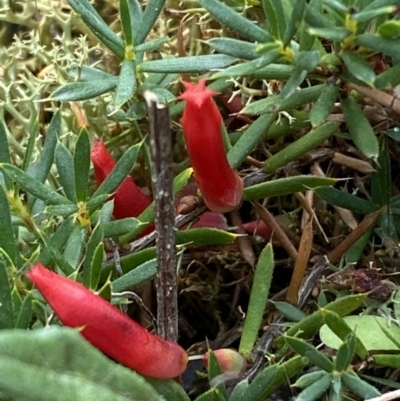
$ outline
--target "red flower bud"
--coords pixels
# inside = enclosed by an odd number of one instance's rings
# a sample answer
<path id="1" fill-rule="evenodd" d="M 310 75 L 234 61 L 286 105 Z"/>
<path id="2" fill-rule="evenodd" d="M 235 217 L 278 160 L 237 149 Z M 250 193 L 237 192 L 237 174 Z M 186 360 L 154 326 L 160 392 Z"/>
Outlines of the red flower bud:
<path id="1" fill-rule="evenodd" d="M 272 232 L 271 228 L 262 220 L 258 220 L 243 224 L 241 226 L 246 232 L 253 235 L 257 235 L 264 238 L 264 239 L 268 240 L 271 238 Z"/>
<path id="2" fill-rule="evenodd" d="M 222 373 L 239 373 L 244 372 L 246 366 L 246 362 L 245 358 L 236 351 L 231 349 L 218 349 L 213 351 L 216 358 L 220 366 Z M 208 367 L 209 351 L 203 355 L 203 362 L 206 368 Z"/>
<path id="3" fill-rule="evenodd" d="M 194 176 L 206 204 L 211 211 L 218 213 L 228 212 L 238 207 L 241 203 L 243 191 L 243 182 L 241 178 L 229 164 L 226 156 L 221 129 L 222 119 L 220 112 L 211 97 L 217 93 L 204 87 L 206 82 L 202 80 L 198 84 L 184 83 L 186 90 L 179 98 L 187 100 L 181 121 L 188 153 L 194 172 Z"/>
<path id="4" fill-rule="evenodd" d="M 137 217 L 151 204 L 151 200 L 147 197 L 135 183 L 132 178 L 133 177 L 128 176 L 117 189 L 113 195 L 114 203 L 114 207 L 113 214 L 116 219 L 120 219 L 130 217 Z M 108 152 L 103 141 L 96 141 L 93 146 L 91 153 L 91 157 L 94 168 L 97 185 L 100 185 L 111 172 L 115 166 L 117 164 Z"/>
<path id="5" fill-rule="evenodd" d="M 186 369 L 187 361 L 187 354 L 178 344 L 164 340 L 154 335 L 149 332 L 102 298 L 71 279 L 61 276 L 47 269 L 40 264 L 36 264 L 26 275 L 35 285 L 50 305 L 62 323 L 67 326 L 74 328 L 80 328 L 82 336 L 101 351 L 117 361 L 141 374 L 158 378 L 173 378 L 178 376 Z"/>

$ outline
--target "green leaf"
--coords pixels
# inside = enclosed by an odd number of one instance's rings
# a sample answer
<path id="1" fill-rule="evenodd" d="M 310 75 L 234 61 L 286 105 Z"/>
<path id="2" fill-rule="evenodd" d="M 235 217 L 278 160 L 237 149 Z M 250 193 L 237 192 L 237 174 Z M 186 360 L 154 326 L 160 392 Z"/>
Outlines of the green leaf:
<path id="1" fill-rule="evenodd" d="M 286 147 L 265 161 L 265 171 L 270 172 L 274 171 L 280 167 L 282 167 L 293 161 L 298 159 L 298 158 L 316 148 L 333 135 L 338 128 L 338 124 L 333 122 L 326 122 L 308 133 Z"/>
<path id="2" fill-rule="evenodd" d="M 0 162 L 3 163 L 11 163 L 7 133 L 7 127 L 2 117 L 0 117 L 0 142 L 2 145 L 0 148 Z"/>
<path id="3" fill-rule="evenodd" d="M 145 61 L 138 66 L 139 70 L 145 72 L 170 73 L 196 73 L 207 72 L 211 70 L 224 68 L 237 60 L 233 57 L 227 55 L 217 54 L 213 54 L 211 55 L 190 56 L 184 57 L 170 57 L 158 60 Z"/>
<path id="4" fill-rule="evenodd" d="M 79 400 L 92 401 L 161 401 L 162 397 L 140 376 L 134 372 L 112 361 L 104 356 L 81 337 L 77 330 L 58 327 L 46 327 L 48 328 L 33 331 L 15 330 L 6 330 L 0 333 L 0 391 L 16 399 L 50 401 L 75 401 Z"/>
<path id="5" fill-rule="evenodd" d="M 133 48 L 134 44 L 133 32 L 132 25 L 133 20 L 132 19 L 132 15 L 130 9 L 130 7 L 131 1 L 127 0 L 119 0 L 119 12 L 122 28 L 124 35 L 126 45 L 129 46 Z"/>
<path id="6" fill-rule="evenodd" d="M 373 357 L 374 362 L 378 365 L 382 366 L 386 368 L 391 367 L 396 369 L 400 369 L 400 355 L 398 354 L 374 354 Z M 399 383 L 399 387 L 400 389 L 400 385 Z"/>
<path id="7" fill-rule="evenodd" d="M 312 364 L 317 366 L 323 370 L 329 373 L 333 372 L 334 368 L 333 364 L 324 354 L 319 351 L 313 346 L 305 341 L 295 337 L 285 336 L 284 337 L 289 346 L 298 354 L 302 356 L 307 358 Z"/>
<path id="8" fill-rule="evenodd" d="M 385 90 L 390 90 L 400 84 L 400 63 L 399 63 L 387 70 L 377 76 L 375 80 L 375 86 L 380 89 Z"/>
<path id="9" fill-rule="evenodd" d="M 296 399 L 296 401 L 312 401 L 316 400 L 328 390 L 331 385 L 332 379 L 331 375 L 324 375 L 324 376 L 312 384 L 301 392 Z"/>
<path id="10" fill-rule="evenodd" d="M 114 292 L 119 292 L 129 290 L 138 286 L 154 278 L 157 273 L 157 259 L 152 259 L 144 263 L 131 270 L 122 276 L 111 282 L 112 290 Z"/>
<path id="11" fill-rule="evenodd" d="M 250 297 L 249 303 L 244 323 L 243 330 L 239 347 L 239 353 L 243 355 L 247 360 L 250 356 L 258 334 L 268 298 L 274 266 L 272 243 L 269 243 L 261 253 L 255 271 Z"/>
<path id="12" fill-rule="evenodd" d="M 374 132 L 367 118 L 353 97 L 349 96 L 341 102 L 342 109 L 353 141 L 362 153 L 369 158 L 376 159 L 378 158 L 379 150 L 378 141 Z"/>
<path id="13" fill-rule="evenodd" d="M 245 107 L 241 112 L 241 114 L 263 114 L 289 110 L 294 109 L 314 101 L 317 100 L 325 85 L 317 85 L 302 89 L 295 92 L 290 96 L 284 99 L 279 95 L 268 96 L 267 98 L 256 101 Z"/>
<path id="14" fill-rule="evenodd" d="M 251 20 L 246 18 L 240 14 L 235 12 L 232 8 L 217 0 L 199 0 L 198 3 L 208 11 L 214 18 L 234 31 L 253 41 L 258 42 L 266 42 L 274 40 L 266 31 L 254 24 Z"/>
<path id="15" fill-rule="evenodd" d="M 142 142 L 129 148 L 123 155 L 119 160 L 116 165 L 111 172 L 97 189 L 93 195 L 91 200 L 102 195 L 108 194 L 109 195 L 113 193 L 125 179 L 133 167 L 135 163 L 142 144 Z"/>
<path id="16" fill-rule="evenodd" d="M 400 36 L 400 21 L 398 20 L 388 20 L 383 23 L 378 27 L 377 34 L 382 37 L 386 39 L 394 39 L 399 36 Z"/>
<path id="17" fill-rule="evenodd" d="M 220 71 L 214 74 L 213 74 L 212 78 L 215 79 L 225 78 L 233 76 L 250 76 L 254 74 L 258 70 L 270 64 L 280 57 L 280 54 L 278 50 L 272 50 L 267 53 L 262 55 L 256 59 L 241 64 L 235 65 L 226 69 Z"/>
<path id="18" fill-rule="evenodd" d="M 120 8 L 121 10 L 121 4 L 125 12 L 129 13 L 129 22 L 130 34 L 132 38 L 133 45 L 137 44 L 137 37 L 139 33 L 139 29 L 141 21 L 143 14 L 141 6 L 138 0 L 123 0 L 124 5 L 120 1 Z M 122 13 L 120 10 L 120 14 Z M 121 16 L 122 19 L 122 14 Z"/>
<path id="19" fill-rule="evenodd" d="M 21 261 L 19 252 L 17 239 L 15 237 L 14 232 L 14 228 L 12 224 L 11 216 L 10 211 L 10 207 L 4 187 L 0 183 L 0 250 L 6 254 L 10 259 L 12 263 L 15 267 L 21 267 Z M 2 254 L 0 252 L 0 258 L 2 258 Z M 10 263 L 6 263 L 7 267 Z M 0 310 L 1 312 L 1 305 Z"/>
<path id="20" fill-rule="evenodd" d="M 46 136 L 46 139 L 42 151 L 41 151 L 39 160 L 36 166 L 35 174 L 35 178 L 41 182 L 44 183 L 48 177 L 51 167 L 53 163 L 55 151 L 57 143 L 61 130 L 61 112 L 59 109 L 54 115 L 50 123 Z"/>
<path id="21" fill-rule="evenodd" d="M 282 42 L 284 49 L 288 45 L 294 36 L 302 21 L 305 10 L 305 0 L 297 0 L 293 7 L 290 19 L 286 25 L 286 27 L 282 36 Z M 275 0 L 275 3 L 283 3 L 279 0 Z"/>
<path id="22" fill-rule="evenodd" d="M 184 390 L 181 384 L 174 380 L 157 379 L 148 377 L 146 377 L 146 382 L 150 384 L 158 393 L 158 394 L 162 395 L 165 401 L 190 401 L 190 399 Z"/>
<path id="23" fill-rule="evenodd" d="M 81 65 L 76 63 L 72 63 L 68 75 L 72 80 L 77 81 L 85 82 L 100 81 L 113 79 L 116 82 L 118 82 L 118 77 L 110 74 L 99 69 L 84 65 Z"/>
<path id="24" fill-rule="evenodd" d="M 280 98 L 283 100 L 287 98 L 294 93 L 307 76 L 307 71 L 298 69 L 296 69 L 285 85 L 282 89 L 280 93 Z"/>
<path id="25" fill-rule="evenodd" d="M 124 235 L 134 230 L 138 229 L 141 225 L 145 226 L 145 224 L 141 223 L 138 219 L 134 218 L 124 218 L 126 219 L 121 219 L 109 222 L 107 224 L 103 225 L 104 235 L 105 238 L 116 237 Z"/>
<path id="26" fill-rule="evenodd" d="M 56 101 L 76 101 L 90 99 L 99 96 L 112 90 L 117 86 L 118 82 L 118 78 L 117 77 L 110 79 L 97 80 L 85 82 L 76 82 L 68 83 L 64 85 L 59 88 L 51 95 L 50 99 Z"/>
<path id="27" fill-rule="evenodd" d="M 143 52 L 156 50 L 164 44 L 169 42 L 170 40 L 171 39 L 167 36 L 163 36 L 163 37 L 151 40 L 147 42 L 145 42 L 139 45 L 135 48 L 136 52 Z"/>
<path id="28" fill-rule="evenodd" d="M 86 201 L 89 183 L 90 163 L 90 146 L 89 135 L 87 130 L 84 126 L 80 132 L 75 145 L 74 161 L 75 188 L 76 198 L 78 202 L 84 202 Z"/>
<path id="29" fill-rule="evenodd" d="M 264 401 L 278 388 L 285 383 L 287 383 L 290 378 L 300 373 L 306 364 L 307 364 L 302 357 L 296 356 L 279 365 L 277 364 L 271 365 L 261 371 L 250 384 L 247 392 L 248 396 L 242 400 L 260 401 Z"/>
<path id="30" fill-rule="evenodd" d="M 119 59 L 124 60 L 124 45 L 122 39 L 112 31 L 106 23 L 97 12 L 95 8 L 92 6 L 88 0 L 68 0 L 69 5 L 73 8 L 76 13 L 80 14 L 81 18 L 98 39 L 106 45 Z"/>
<path id="31" fill-rule="evenodd" d="M 230 165 L 235 168 L 238 168 L 241 164 L 264 138 L 268 130 L 276 118 L 275 114 L 266 114 L 261 116 L 251 123 L 251 124 L 241 135 L 239 139 L 235 144 L 230 150 L 227 155 Z"/>
<path id="32" fill-rule="evenodd" d="M 396 58 L 399 55 L 398 50 L 398 39 L 387 39 L 377 36 L 369 34 L 360 34 L 355 39 L 355 43 L 360 46 L 362 46 L 377 52 L 381 52 L 388 56 Z"/>
<path id="33" fill-rule="evenodd" d="M 97 224 L 90 236 L 87 242 L 85 253 L 85 256 L 83 264 L 83 270 L 82 274 L 83 282 L 85 286 L 93 290 L 97 290 L 98 280 L 100 275 L 100 271 L 93 271 L 93 261 L 97 251 L 98 245 L 102 243 L 103 239 L 103 229 L 101 225 Z M 94 267 L 98 267 L 97 265 Z M 101 263 L 100 268 L 101 270 Z"/>
<path id="34" fill-rule="evenodd" d="M 313 50 L 311 51 L 299 51 L 296 55 L 293 61 L 293 65 L 302 70 L 306 70 L 307 72 L 311 72 L 316 68 L 320 61 L 320 55 L 319 51 Z"/>
<path id="35" fill-rule="evenodd" d="M 51 205 L 46 207 L 44 211 L 46 213 L 51 214 L 57 216 L 68 217 L 76 213 L 79 209 L 77 205 L 75 204 L 70 204 L 64 205 Z"/>
<path id="36" fill-rule="evenodd" d="M 391 13 L 395 11 L 396 10 L 396 6 L 384 6 L 386 7 L 382 7 L 369 10 L 364 9 L 354 14 L 352 17 L 355 20 L 359 22 L 366 22 L 378 17 L 382 15 L 386 15 Z"/>
<path id="37" fill-rule="evenodd" d="M 71 217 L 63 221 L 52 236 L 51 236 L 46 245 L 42 250 L 39 256 L 39 261 L 45 266 L 49 267 L 52 262 L 52 257 L 50 253 L 49 254 L 49 249 L 54 250 L 60 251 L 63 247 L 71 234 L 73 226 L 73 222 L 74 220 L 72 216 Z"/>
<path id="38" fill-rule="evenodd" d="M 254 78 L 262 79 L 266 79 L 271 80 L 269 79 L 285 80 L 289 79 L 295 68 L 293 65 L 277 64 L 272 63 L 265 67 L 258 69 L 251 73 Z"/>
<path id="39" fill-rule="evenodd" d="M 76 204 L 75 178 L 74 165 L 74 161 L 68 149 L 60 142 L 57 145 L 55 153 L 55 160 L 61 183 L 63 191 L 68 199 Z"/>
<path id="40" fill-rule="evenodd" d="M 46 202 L 52 204 L 56 205 L 67 204 L 71 204 L 72 202 L 63 196 L 53 190 L 48 186 L 43 184 L 39 181 L 18 168 L 12 165 L 8 164 L 0 164 L 0 169 L 4 170 L 8 174 L 10 178 L 26 191 L 35 197 L 41 199 Z"/>
<path id="41" fill-rule="evenodd" d="M 29 136 L 28 140 L 28 144 L 25 150 L 24 159 L 22 163 L 21 170 L 25 171 L 29 170 L 27 169 L 33 164 L 31 164 L 33 153 L 35 149 L 36 145 L 36 139 L 39 132 L 39 120 L 36 118 L 34 122 L 30 128 Z"/>
<path id="42" fill-rule="evenodd" d="M 287 302 L 277 301 L 275 302 L 269 301 L 272 302 L 276 309 L 290 321 L 294 322 L 298 322 L 300 321 L 307 316 L 305 313 L 293 305 Z"/>
<path id="43" fill-rule="evenodd" d="M 373 86 L 376 76 L 374 71 L 370 65 L 359 53 L 352 51 L 343 51 L 341 54 L 343 60 L 347 68 L 351 74 L 359 80 L 369 85 L 369 86 Z"/>
<path id="44" fill-rule="evenodd" d="M 303 338 L 314 335 L 323 324 L 323 316 L 321 310 L 317 310 L 317 311 L 308 316 L 301 321 L 295 324 L 288 329 L 285 335 L 290 336 L 296 335 Z M 355 295 L 350 295 L 339 298 L 328 304 L 323 308 L 335 312 L 340 316 L 346 316 L 361 305 L 368 296 L 365 294 L 359 294 Z M 275 341 L 276 345 L 280 347 L 284 345 L 284 336 L 280 336 Z"/>
<path id="45" fill-rule="evenodd" d="M 139 45 L 143 43 L 145 39 L 152 29 L 158 17 L 162 10 L 166 0 L 149 0 L 141 18 L 139 27 L 137 33 L 135 44 Z"/>
<path id="46" fill-rule="evenodd" d="M 382 329 L 382 327 L 388 330 L 396 341 L 400 341 L 400 328 L 394 325 L 389 326 L 387 321 L 384 317 L 367 315 L 357 316 L 350 316 L 344 317 L 338 325 L 334 325 L 334 320 L 338 321 L 337 317 L 330 316 L 323 310 L 323 315 L 327 324 L 330 326 L 325 325 L 321 327 L 320 333 L 321 341 L 331 348 L 338 349 L 341 345 L 346 335 L 354 331 L 362 345 L 358 348 L 365 357 L 366 351 L 389 351 L 398 350 L 397 345 L 388 338 Z"/>
<path id="47" fill-rule="evenodd" d="M 268 23 L 271 33 L 274 38 L 278 40 L 282 40 L 286 27 L 285 15 L 284 12 L 282 2 L 281 0 L 263 0 L 262 3 L 265 15 L 267 16 Z"/>
<path id="48" fill-rule="evenodd" d="M 178 244 L 186 244 L 188 243 L 197 246 L 205 246 L 214 244 L 216 245 L 229 244 L 233 243 L 236 239 L 238 235 L 229 232 L 213 228 L 194 228 L 192 229 L 181 230 L 176 233 L 176 240 Z"/>
<path id="49" fill-rule="evenodd" d="M 392 189 L 391 170 L 390 151 L 387 138 L 384 134 L 379 139 L 379 155 L 378 159 L 376 163 L 376 171 L 372 173 L 371 180 L 371 197 L 372 201 L 377 205 L 382 206 L 389 205 L 390 201 L 391 193 Z"/>
<path id="50" fill-rule="evenodd" d="M 14 307 L 12 293 L 12 289 L 10 285 L 10 280 L 8 276 L 8 270 L 12 270 L 7 268 L 7 263 L 3 255 L 0 253 L 0 330 L 14 328 L 15 326 Z"/>
<path id="51" fill-rule="evenodd" d="M 125 59 L 122 64 L 118 83 L 115 94 L 114 103 L 115 107 L 119 108 L 133 97 L 136 87 L 136 64 L 134 60 Z"/>
<path id="52" fill-rule="evenodd" d="M 304 374 L 295 382 L 293 386 L 304 388 L 308 387 L 323 377 L 327 376 L 327 372 L 326 372 L 322 370 L 318 370 L 308 373 Z"/>
<path id="53" fill-rule="evenodd" d="M 65 262 L 67 263 L 75 269 L 77 268 L 81 258 L 86 237 L 86 228 L 82 227 L 77 221 L 74 227 L 68 240 L 66 244 L 65 249 L 63 254 Z"/>
<path id="54" fill-rule="evenodd" d="M 225 37 L 219 38 L 214 38 L 205 42 L 208 45 L 220 53 L 228 55 L 240 59 L 251 60 L 257 58 L 258 56 L 255 51 L 256 51 L 256 44 L 236 39 Z"/>
<path id="55" fill-rule="evenodd" d="M 351 327 L 347 324 L 346 319 L 339 316 L 335 312 L 322 309 L 322 314 L 325 322 L 327 326 L 333 333 L 339 337 L 339 339 L 343 340 L 349 335 L 354 333 Z M 355 339 L 355 352 L 363 359 L 367 358 L 368 352 L 364 345 L 357 336 Z M 321 336 L 321 332 L 328 330 L 321 328 L 320 332 L 321 340 L 325 336 L 325 334 Z M 325 325 L 321 327 L 326 327 Z"/>
<path id="56" fill-rule="evenodd" d="M 245 379 L 236 384 L 231 393 L 229 399 L 229 401 L 235 401 L 252 400 L 255 398 L 251 396 L 250 396 L 248 392 L 249 390 L 249 379 Z"/>
<path id="57" fill-rule="evenodd" d="M 374 398 L 380 396 L 381 394 L 375 387 L 366 382 L 360 378 L 354 373 L 350 373 L 344 372 L 341 377 L 343 382 L 350 390 L 364 399 Z"/>
<path id="58" fill-rule="evenodd" d="M 126 255 L 121 257 L 120 263 L 123 273 L 126 273 L 147 262 L 151 260 L 156 258 L 156 247 L 149 247 L 140 251 Z M 103 267 L 100 283 L 104 283 L 108 278 L 111 272 L 113 277 L 118 277 L 115 273 L 116 269 L 115 267 L 115 263 L 110 263 Z"/>
<path id="59" fill-rule="evenodd" d="M 335 371 L 342 372 L 346 371 L 349 367 L 352 360 L 354 356 L 355 350 L 355 341 L 356 337 L 355 337 L 354 333 L 349 333 L 346 337 L 343 343 L 339 348 L 334 363 L 335 367 Z"/>
<path id="60" fill-rule="evenodd" d="M 24 298 L 20 308 L 18 312 L 16 321 L 15 326 L 15 328 L 20 329 L 25 329 L 25 330 L 29 329 L 31 321 L 32 315 L 32 299 L 30 295 L 25 295 Z M 0 320 L 1 322 L 1 317 Z"/>
<path id="61" fill-rule="evenodd" d="M 363 199 L 359 197 L 337 189 L 329 187 L 320 188 L 315 188 L 314 192 L 322 199 L 333 205 L 359 213 L 366 215 L 375 211 L 380 207 L 371 202 Z"/>
<path id="62" fill-rule="evenodd" d="M 324 28 L 310 27 L 306 30 L 310 35 L 320 37 L 326 40 L 330 40 L 340 42 L 342 42 L 352 34 L 352 32 L 351 31 L 341 27 L 334 27 Z"/>
<path id="63" fill-rule="evenodd" d="M 271 181 L 265 182 L 248 187 L 244 189 L 244 200 L 253 200 L 262 199 L 268 197 L 291 194 L 322 186 L 328 186 L 336 184 L 336 179 L 322 177 L 300 175 L 302 176 L 295 176 L 282 178 Z"/>
<path id="64" fill-rule="evenodd" d="M 317 100 L 314 104 L 309 114 L 310 120 L 313 127 L 319 126 L 323 124 L 331 113 L 339 91 L 339 86 L 332 84 L 326 84 L 326 85 Z"/>

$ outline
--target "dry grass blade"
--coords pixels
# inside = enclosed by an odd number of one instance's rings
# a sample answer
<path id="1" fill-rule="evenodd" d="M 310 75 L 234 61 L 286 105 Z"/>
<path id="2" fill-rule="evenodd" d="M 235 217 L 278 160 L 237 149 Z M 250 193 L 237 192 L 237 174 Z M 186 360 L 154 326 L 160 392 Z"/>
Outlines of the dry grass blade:
<path id="1" fill-rule="evenodd" d="M 313 243 L 313 230 L 312 232 L 313 223 L 312 218 L 308 223 L 303 232 L 301 237 L 300 244 L 296 261 L 288 291 L 286 297 L 286 301 L 296 306 L 298 302 L 298 292 L 300 288 L 302 282 L 307 268 L 312 247 Z"/>
<path id="2" fill-rule="evenodd" d="M 328 260 L 329 258 L 330 263 L 334 264 L 338 262 L 343 255 L 354 243 L 374 225 L 379 215 L 380 211 L 379 210 L 366 216 L 360 224 L 332 251 L 327 255 Z"/>
<path id="3" fill-rule="evenodd" d="M 348 83 L 347 86 L 350 90 L 353 89 L 375 101 L 383 106 L 390 108 L 400 117 L 400 100 L 391 95 L 377 89 L 373 89 L 362 86 L 352 83 Z"/>
<path id="4" fill-rule="evenodd" d="M 273 230 L 273 234 L 283 247 L 289 255 L 292 260 L 296 260 L 297 256 L 297 251 L 292 243 L 277 221 L 276 221 L 271 213 L 265 208 L 255 201 L 253 204 L 257 213 L 264 222 Z"/>
<path id="5" fill-rule="evenodd" d="M 249 240 L 249 237 L 247 236 L 241 236 L 237 238 L 237 242 L 241 253 L 244 259 L 249 263 L 252 268 L 254 268 L 256 261 L 256 257 L 252 247 Z M 242 222 L 240 215 L 238 211 L 231 211 L 230 215 L 233 225 L 237 226 L 236 231 L 239 234 L 246 234 L 246 232 L 241 228 Z"/>
<path id="6" fill-rule="evenodd" d="M 337 152 L 335 152 L 333 156 L 332 161 L 337 164 L 348 167 L 361 173 L 367 174 L 377 171 L 367 162 L 362 160 L 347 156 Z"/>

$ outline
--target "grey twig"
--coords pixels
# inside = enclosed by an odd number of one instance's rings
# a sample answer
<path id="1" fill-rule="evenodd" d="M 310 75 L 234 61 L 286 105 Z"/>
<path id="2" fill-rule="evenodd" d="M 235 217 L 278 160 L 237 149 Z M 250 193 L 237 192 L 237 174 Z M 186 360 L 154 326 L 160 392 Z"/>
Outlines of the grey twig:
<path id="1" fill-rule="evenodd" d="M 156 244 L 157 249 L 158 271 L 156 280 L 157 296 L 157 310 L 158 334 L 163 338 L 173 341 L 177 341 L 178 335 L 177 277 L 176 264 L 175 214 L 173 190 L 172 145 L 168 107 L 159 103 L 156 95 L 151 92 L 145 92 L 144 96 L 147 104 L 149 120 L 150 142 L 150 147 L 152 163 L 152 181 L 155 210 Z"/>

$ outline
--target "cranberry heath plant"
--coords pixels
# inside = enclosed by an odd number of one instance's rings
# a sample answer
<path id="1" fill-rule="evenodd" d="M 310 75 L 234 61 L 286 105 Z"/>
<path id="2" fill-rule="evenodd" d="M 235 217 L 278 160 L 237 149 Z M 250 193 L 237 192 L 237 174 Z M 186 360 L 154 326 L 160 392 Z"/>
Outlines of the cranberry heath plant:
<path id="1" fill-rule="evenodd" d="M 4 115 L 0 125 L 0 399 L 86 400 L 188 400 L 186 375 L 182 384 L 168 378 L 180 375 L 187 352 L 173 343 L 179 354 L 171 363 L 180 369 L 165 368 L 162 375 L 154 373 L 164 353 L 152 354 L 164 340 L 150 334 L 109 304 L 109 300 L 125 311 L 125 293 L 154 278 L 159 268 L 153 243 L 156 233 L 140 238 L 153 230 L 155 210 L 148 190 L 152 168 L 144 94 L 149 89 L 167 106 L 174 125 L 174 195 L 179 194 L 195 176 L 204 204 L 232 219 L 235 206 L 242 217 L 251 212 L 254 229 L 260 226 L 257 216 L 266 217 L 258 200 L 270 199 L 269 209 L 297 216 L 299 203 L 287 204 L 295 193 L 309 191 L 331 206 L 348 210 L 357 222 L 375 216 L 359 240 L 338 257 L 356 264 L 380 240 L 384 251 L 390 253 L 400 234 L 397 187 L 389 178 L 396 170 L 398 101 L 392 95 L 400 83 L 398 42 L 400 34 L 397 1 L 265 0 L 258 2 L 237 2 L 209 0 L 180 3 L 151 0 L 144 6 L 136 0 L 121 0 L 105 6 L 106 13 L 97 2 L 70 0 L 51 7 L 43 0 L 33 10 L 31 2 L 10 5 L 1 0 L 0 20 L 7 22 L 5 32 L 12 32 L 12 23 L 24 33 L 11 40 L 2 35 L 7 50 L 1 54 L 0 106 Z M 276 303 L 277 314 L 269 321 L 270 299 L 275 290 L 273 245 L 253 243 L 256 259 L 254 276 L 248 265 L 239 280 L 251 294 L 243 300 L 244 316 L 233 319 L 242 330 L 236 347 L 247 360 L 233 376 L 218 359 L 220 352 L 207 352 L 207 390 L 195 393 L 198 400 L 263 400 L 291 383 L 299 389 L 298 399 L 309 401 L 325 395 L 330 400 L 377 396 L 381 387 L 395 385 L 375 374 L 365 375 L 355 369 L 366 361 L 382 366 L 382 358 L 372 362 L 356 331 L 346 326 L 344 317 L 372 303 L 367 295 L 329 288 L 319 294 L 317 309 L 310 295 L 311 288 L 320 288 L 319 276 L 300 293 L 297 307 L 285 302 Z M 226 248 L 237 245 L 238 236 L 227 230 L 189 228 L 176 232 L 177 252 L 183 254 L 186 248 L 220 246 L 214 258 L 229 266 Z M 343 187 L 339 170 L 326 168 L 326 178 L 316 169 L 307 168 L 313 164 L 334 163 L 340 152 L 357 157 L 370 168 L 353 175 L 358 187 Z M 57 304 L 65 283 L 80 291 L 82 307 L 92 307 L 84 321 L 65 319 Z M 211 301 L 216 294 L 186 264 L 179 279 L 183 294 L 198 293 Z M 315 347 L 322 324 L 328 325 L 344 342 L 330 359 Z M 60 283 L 47 294 L 31 266 L 37 262 L 49 268 Z M 122 350 L 108 340 L 105 346 L 92 339 L 112 336 L 109 316 L 118 316 L 127 326 L 119 326 L 114 338 Z M 317 241 L 313 254 L 326 255 L 335 264 L 332 247 Z M 259 331 L 271 321 L 286 326 L 286 334 Z M 274 256 L 294 258 L 281 236 Z M 276 241 L 277 228 L 262 219 L 265 236 Z M 206 110 L 196 109 L 195 88 L 201 88 L 198 95 L 205 95 Z M 224 321 L 222 296 L 214 305 L 219 322 Z M 334 237 L 329 213 L 321 224 Z M 232 183 L 231 199 L 218 196 Z M 74 316 L 70 295 L 64 294 L 70 315 Z M 126 335 L 132 328 L 140 332 L 139 340 Z M 36 19 L 40 19 L 39 40 L 33 31 Z M 393 369 L 397 360 L 391 354 L 386 368 Z M 90 325 L 93 321 L 101 327 L 92 335 Z M 382 111 L 388 114 L 384 123 L 377 119 Z M 96 315 L 97 309 L 110 311 L 110 315 Z M 224 95 L 233 101 L 223 106 Z M 293 236 L 295 252 L 301 249 Z M 213 130 L 219 138 L 205 136 Z M 57 327 L 58 322 L 76 329 Z M 210 185 L 220 178 L 221 186 Z M 185 350 L 192 346 L 185 338 Z M 231 104 L 240 98 L 237 109 Z M 27 280 L 26 272 L 38 288 Z M 100 351 L 116 359 L 110 361 Z"/>

